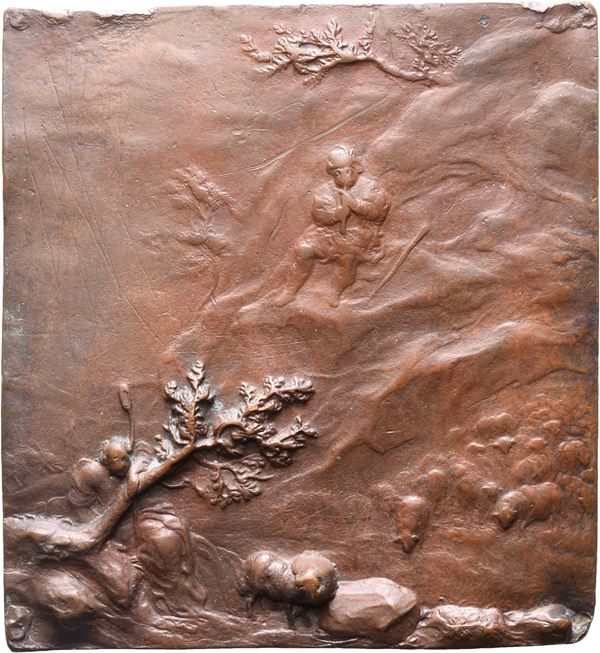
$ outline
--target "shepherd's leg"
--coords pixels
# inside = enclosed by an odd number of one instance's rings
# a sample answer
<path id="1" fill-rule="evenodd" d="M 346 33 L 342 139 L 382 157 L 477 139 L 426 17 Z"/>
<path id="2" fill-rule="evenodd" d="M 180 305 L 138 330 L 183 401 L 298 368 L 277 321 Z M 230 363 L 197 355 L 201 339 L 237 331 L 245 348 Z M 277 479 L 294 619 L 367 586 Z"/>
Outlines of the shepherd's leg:
<path id="1" fill-rule="evenodd" d="M 358 263 L 357 259 L 351 255 L 347 255 L 340 258 L 336 263 L 337 268 L 332 276 L 334 295 L 330 303 L 334 307 L 338 306 L 341 296 L 345 289 L 353 284 L 356 278 Z"/>
<path id="2" fill-rule="evenodd" d="M 288 272 L 283 290 L 275 300 L 276 305 L 282 307 L 288 304 L 295 299 L 296 295 L 309 278 L 314 268 L 316 261 L 316 255 L 312 248 L 307 243 L 302 243 L 295 248 L 295 258 Z"/>

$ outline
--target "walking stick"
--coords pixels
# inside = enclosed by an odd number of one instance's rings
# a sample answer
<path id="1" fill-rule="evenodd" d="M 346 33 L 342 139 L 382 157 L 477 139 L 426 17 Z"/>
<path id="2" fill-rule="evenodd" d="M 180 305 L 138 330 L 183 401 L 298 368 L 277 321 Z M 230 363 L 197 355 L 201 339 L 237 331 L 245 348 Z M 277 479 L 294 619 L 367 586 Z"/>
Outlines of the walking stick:
<path id="1" fill-rule="evenodd" d="M 130 446 L 133 451 L 135 444 L 135 436 L 133 416 L 133 404 L 130 393 L 128 384 L 122 382 L 119 386 L 119 397 L 121 405 L 128 415 L 129 421 L 129 436 Z"/>
<path id="2" fill-rule="evenodd" d="M 430 224 L 425 224 L 404 250 L 392 268 L 371 294 L 368 299 L 369 302 L 382 288 L 384 288 L 394 275 L 416 246 L 430 231 Z"/>
<path id="3" fill-rule="evenodd" d="M 118 392 L 121 405 L 127 414 L 129 419 L 129 440 L 131 452 L 133 452 L 135 445 L 135 437 L 136 439 L 133 410 L 133 403 L 130 392 L 129 385 L 126 383 L 120 383 Z M 137 513 L 136 498 L 132 497 L 132 504 L 133 521 L 134 531 L 134 538 L 137 531 Z M 128 482 L 127 478 L 124 482 Z"/>

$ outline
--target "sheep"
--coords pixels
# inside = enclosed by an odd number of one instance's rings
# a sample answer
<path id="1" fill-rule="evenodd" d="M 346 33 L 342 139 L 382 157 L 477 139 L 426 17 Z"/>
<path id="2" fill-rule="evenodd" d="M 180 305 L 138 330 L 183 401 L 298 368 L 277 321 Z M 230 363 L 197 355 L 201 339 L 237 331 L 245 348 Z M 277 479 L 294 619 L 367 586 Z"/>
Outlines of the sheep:
<path id="1" fill-rule="evenodd" d="M 249 615 L 256 599 L 260 596 L 265 596 L 271 600 L 285 604 L 289 627 L 294 629 L 294 606 L 312 607 L 321 605 L 333 599 L 338 587 L 339 574 L 335 563 L 317 552 L 306 551 L 290 559 L 282 557 L 272 552 L 263 550 L 253 553 L 247 557 L 242 566 L 242 579 L 240 587 L 240 593 L 247 596 L 247 606 Z"/>
<path id="2" fill-rule="evenodd" d="M 422 539 L 428 527 L 430 516 L 430 506 L 428 501 L 420 495 L 407 495 L 399 497 L 395 512 L 395 528 L 397 535 L 396 541 L 399 542 L 402 548 L 405 553 L 410 553 Z"/>
<path id="3" fill-rule="evenodd" d="M 526 527 L 533 522 L 546 520 L 559 510 L 562 502 L 562 494 L 560 489 L 554 482 L 547 482 L 535 485 L 523 485 L 517 489 L 502 494 L 497 501 L 493 514 L 502 529 L 507 530 L 514 524 L 517 519 L 522 519 L 522 528 Z"/>
<path id="4" fill-rule="evenodd" d="M 431 511 L 430 501 L 420 495 L 401 495 L 391 483 L 380 483 L 372 487 L 372 491 L 380 509 L 392 519 L 396 536 L 393 540 L 400 544 L 403 551 L 407 554 L 411 553 L 416 546 L 422 539 L 428 527 Z"/>

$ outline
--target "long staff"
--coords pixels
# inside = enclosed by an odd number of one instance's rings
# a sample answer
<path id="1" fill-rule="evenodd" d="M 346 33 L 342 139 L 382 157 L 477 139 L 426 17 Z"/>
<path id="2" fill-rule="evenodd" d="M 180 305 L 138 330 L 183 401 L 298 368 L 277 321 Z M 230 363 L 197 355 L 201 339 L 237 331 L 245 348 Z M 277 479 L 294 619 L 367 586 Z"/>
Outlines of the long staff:
<path id="1" fill-rule="evenodd" d="M 425 224 L 404 250 L 389 272 L 371 294 L 368 299 L 370 301 L 381 289 L 385 287 L 416 246 L 430 231 L 430 224 Z"/>
<path id="2" fill-rule="evenodd" d="M 121 405 L 127 414 L 129 421 L 129 437 L 130 449 L 133 454 L 136 442 L 136 438 L 134 418 L 133 402 L 128 384 L 123 382 L 119 386 L 118 392 Z M 133 519 L 134 531 L 134 538 L 137 531 L 137 505 L 136 498 L 132 497 L 132 504 Z M 124 482 L 128 482 L 127 478 Z"/>

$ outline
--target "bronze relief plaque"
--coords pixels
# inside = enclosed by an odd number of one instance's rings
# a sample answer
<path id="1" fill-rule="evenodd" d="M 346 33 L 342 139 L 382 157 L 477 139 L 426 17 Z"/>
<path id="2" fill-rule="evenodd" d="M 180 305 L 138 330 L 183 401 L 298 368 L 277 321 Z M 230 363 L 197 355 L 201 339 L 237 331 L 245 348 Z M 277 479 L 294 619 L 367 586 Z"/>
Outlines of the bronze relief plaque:
<path id="1" fill-rule="evenodd" d="M 409 6 L 202 7 L 117 15 L 9 10 L 4 19 L 4 114 L 5 254 L 3 452 L 6 632 L 12 649 L 115 647 L 175 648 L 241 646 L 470 647 L 574 642 L 587 632 L 593 611 L 596 550 L 597 104 L 596 14 L 588 5 L 560 5 L 541 13 L 514 4 Z"/>

